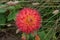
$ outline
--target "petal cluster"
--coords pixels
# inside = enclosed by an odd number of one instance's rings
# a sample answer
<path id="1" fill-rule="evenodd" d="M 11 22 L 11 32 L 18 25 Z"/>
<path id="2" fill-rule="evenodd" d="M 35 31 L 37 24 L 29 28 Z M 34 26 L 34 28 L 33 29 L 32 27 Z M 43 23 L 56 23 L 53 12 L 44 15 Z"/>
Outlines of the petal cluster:
<path id="1" fill-rule="evenodd" d="M 29 8 L 23 8 L 23 9 L 19 11 L 19 12 L 16 16 L 16 24 L 19 30 L 23 32 L 28 34 L 37 30 L 41 27 L 41 20 L 42 22 L 41 16 L 37 10 Z"/>

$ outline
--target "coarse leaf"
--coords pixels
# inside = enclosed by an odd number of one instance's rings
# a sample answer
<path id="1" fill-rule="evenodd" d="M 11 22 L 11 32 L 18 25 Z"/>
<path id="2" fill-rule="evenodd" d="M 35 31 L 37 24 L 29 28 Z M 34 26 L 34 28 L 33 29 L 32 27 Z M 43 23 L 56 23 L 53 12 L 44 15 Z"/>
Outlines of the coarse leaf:
<path id="1" fill-rule="evenodd" d="M 5 15 L 0 14 L 0 25 L 5 24 L 6 20 Z"/>

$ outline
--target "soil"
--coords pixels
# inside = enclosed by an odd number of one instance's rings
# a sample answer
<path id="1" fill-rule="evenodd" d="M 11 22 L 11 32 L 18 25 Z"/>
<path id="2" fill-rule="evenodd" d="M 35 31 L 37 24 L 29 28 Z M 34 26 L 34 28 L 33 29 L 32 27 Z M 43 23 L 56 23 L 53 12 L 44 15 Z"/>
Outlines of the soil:
<path id="1" fill-rule="evenodd" d="M 8 30 L 4 31 L 6 30 L 0 31 L 0 40 L 20 40 L 21 36 L 20 35 L 22 34 L 16 34 L 15 30 L 11 29 L 13 30 Z"/>

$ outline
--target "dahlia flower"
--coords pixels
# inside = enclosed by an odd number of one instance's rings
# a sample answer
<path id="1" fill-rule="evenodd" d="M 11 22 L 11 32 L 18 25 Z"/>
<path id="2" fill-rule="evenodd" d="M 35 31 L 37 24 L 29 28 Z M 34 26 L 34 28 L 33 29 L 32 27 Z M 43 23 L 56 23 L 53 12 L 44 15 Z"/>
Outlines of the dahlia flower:
<path id="1" fill-rule="evenodd" d="M 27 33 L 28 34 L 37 30 L 41 27 L 41 20 L 42 22 L 41 16 L 37 10 L 29 8 L 23 8 L 23 9 L 18 12 L 20 13 L 17 13 L 16 18 L 16 24 L 19 30 L 23 32 L 23 33 Z"/>

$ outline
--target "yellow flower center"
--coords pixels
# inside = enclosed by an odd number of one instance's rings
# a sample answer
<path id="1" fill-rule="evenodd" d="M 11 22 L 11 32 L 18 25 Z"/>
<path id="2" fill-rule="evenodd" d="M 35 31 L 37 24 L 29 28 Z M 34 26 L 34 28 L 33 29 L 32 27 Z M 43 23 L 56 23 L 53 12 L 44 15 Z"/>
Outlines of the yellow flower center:
<path id="1" fill-rule="evenodd" d="M 31 26 L 34 22 L 34 17 L 30 15 L 25 18 L 25 23 Z"/>

